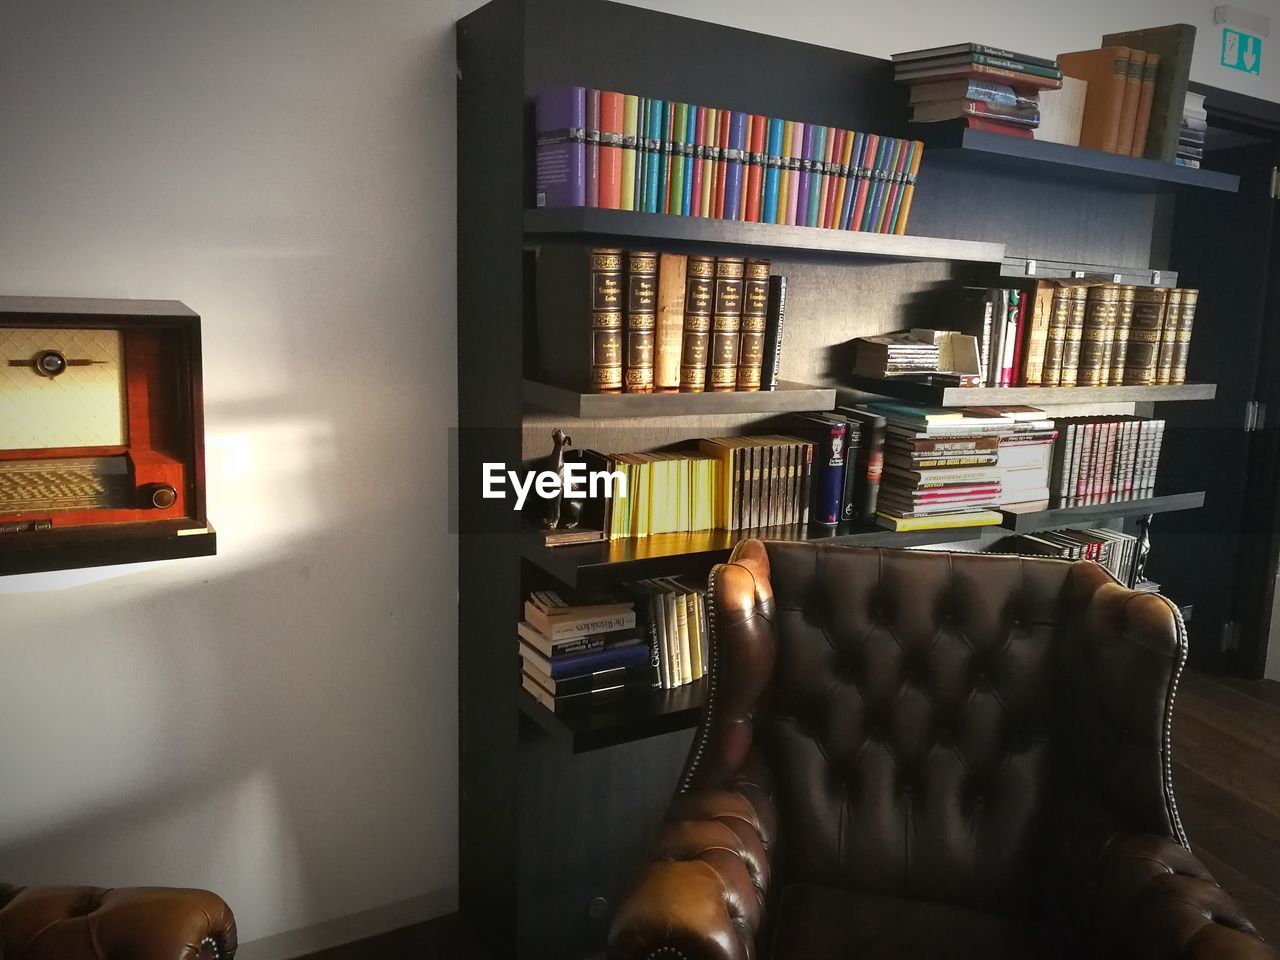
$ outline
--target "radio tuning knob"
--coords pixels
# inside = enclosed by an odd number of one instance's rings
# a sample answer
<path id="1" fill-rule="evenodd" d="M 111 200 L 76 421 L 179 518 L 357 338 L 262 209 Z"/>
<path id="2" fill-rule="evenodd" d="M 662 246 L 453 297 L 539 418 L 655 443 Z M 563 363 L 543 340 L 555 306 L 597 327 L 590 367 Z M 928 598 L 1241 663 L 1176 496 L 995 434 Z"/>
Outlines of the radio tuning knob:
<path id="1" fill-rule="evenodd" d="M 166 509 L 173 506 L 176 502 L 177 498 L 176 490 L 168 484 L 159 483 L 149 485 L 143 489 L 143 493 L 146 504 L 151 507 L 158 509 Z"/>

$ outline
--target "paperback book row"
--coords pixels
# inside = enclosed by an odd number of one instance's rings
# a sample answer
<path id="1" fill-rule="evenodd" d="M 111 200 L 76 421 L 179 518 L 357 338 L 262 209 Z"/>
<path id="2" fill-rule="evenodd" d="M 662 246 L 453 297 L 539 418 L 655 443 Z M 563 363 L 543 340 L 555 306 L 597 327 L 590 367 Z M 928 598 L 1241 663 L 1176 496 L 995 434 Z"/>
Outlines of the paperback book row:
<path id="1" fill-rule="evenodd" d="M 556 712 L 609 700 L 632 691 L 675 688 L 703 678 L 710 660 L 705 591 L 693 583 L 673 578 L 640 581 L 613 595 L 590 596 L 541 591 L 532 593 L 524 605 L 524 618 L 518 628 L 522 687 L 546 708 Z"/>
<path id="2" fill-rule="evenodd" d="M 1056 90 L 1062 86 L 1062 72 L 1057 61 L 975 43 L 966 43 L 892 55 L 895 80 L 909 86 L 913 122 L 956 125 L 1029 139 L 1041 121 L 1040 96 L 1041 90 Z"/>
<path id="3" fill-rule="evenodd" d="M 988 548 L 986 552 L 1045 556 L 1076 560 L 1085 559 L 1097 562 L 1123 584 L 1132 587 L 1137 583 L 1141 554 L 1137 536 L 1105 528 L 1088 528 L 1045 531 L 1005 538 Z"/>
<path id="4" fill-rule="evenodd" d="M 1103 36 L 1101 48 L 1058 55 L 1063 74 L 1087 82 L 1087 87 L 1079 145 L 1106 152 L 1174 163 L 1188 83 L 1196 28 L 1184 23 Z"/>
<path id="5" fill-rule="evenodd" d="M 993 386 L 1085 386 L 1183 384 L 1199 294 L 1195 289 L 1041 281 L 1032 289 L 1002 288 L 965 288 L 944 307 L 943 323 L 975 336 L 979 342 L 979 364 L 982 384 Z"/>
<path id="6" fill-rule="evenodd" d="M 1198 169 L 1202 163 L 1207 130 L 1207 114 L 1204 95 L 1188 92 L 1185 99 L 1175 157 L 1175 162 L 1180 165 Z"/>
<path id="7" fill-rule="evenodd" d="M 923 149 L 920 142 L 742 112 L 575 86 L 546 89 L 535 98 L 537 207 L 589 207 L 731 220 L 901 234 L 905 233 Z"/>
<path id="8" fill-rule="evenodd" d="M 717 257 L 569 245 L 546 245 L 538 252 L 536 271 L 539 375 L 553 383 L 595 392 L 714 392 L 771 390 L 777 388 L 786 305 L 787 277 L 770 275 L 770 260 L 731 256 Z"/>
<path id="9" fill-rule="evenodd" d="M 877 509 L 880 524 L 898 531 L 996 525 L 1004 519 L 997 509 L 1001 506 L 1048 501 L 1053 444 L 1059 435 L 1054 422 L 1035 407 L 1003 407 L 951 409 L 928 408 L 905 404 L 881 404 L 877 408 L 886 418 L 884 468 Z"/>

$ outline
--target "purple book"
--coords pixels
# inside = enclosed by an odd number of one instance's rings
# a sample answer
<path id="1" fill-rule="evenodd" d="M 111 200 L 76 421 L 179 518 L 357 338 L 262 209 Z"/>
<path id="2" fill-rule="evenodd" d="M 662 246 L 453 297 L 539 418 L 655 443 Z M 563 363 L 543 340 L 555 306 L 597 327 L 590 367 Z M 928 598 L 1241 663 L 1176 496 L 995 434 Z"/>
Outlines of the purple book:
<path id="1" fill-rule="evenodd" d="M 586 89 L 582 87 L 560 87 L 541 92 L 536 99 L 536 207 L 581 207 L 586 205 Z"/>
<path id="2" fill-rule="evenodd" d="M 814 136 L 815 124 L 806 124 L 803 135 L 800 171 L 798 181 L 798 198 L 797 211 L 795 223 L 799 225 L 807 225 L 809 200 L 809 183 L 812 175 L 813 167 Z"/>
<path id="3" fill-rule="evenodd" d="M 599 207 L 600 139 L 601 91 L 597 89 L 587 89 L 586 97 L 586 207 Z"/>

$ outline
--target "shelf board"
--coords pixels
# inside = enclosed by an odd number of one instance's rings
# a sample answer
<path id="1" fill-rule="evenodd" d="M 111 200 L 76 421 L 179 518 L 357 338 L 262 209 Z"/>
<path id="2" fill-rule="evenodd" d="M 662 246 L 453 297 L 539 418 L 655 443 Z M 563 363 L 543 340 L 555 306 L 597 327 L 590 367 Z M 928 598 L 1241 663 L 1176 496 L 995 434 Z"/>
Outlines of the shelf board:
<path id="1" fill-rule="evenodd" d="M 883 379 L 854 374 L 847 376 L 847 386 L 863 392 L 936 406 L 951 407 L 980 405 L 1053 404 L 1126 402 L 1188 401 L 1214 399 L 1217 385 L 1196 383 L 1144 386 L 1056 387 L 962 387 L 933 382 L 927 379 Z"/>
<path id="2" fill-rule="evenodd" d="M 1204 505 L 1205 492 L 1169 494 L 1083 505 L 1072 505 L 1059 503 L 1015 505 L 998 508 L 1004 519 L 1000 527 L 1020 534 L 1100 520 L 1197 509 Z"/>
<path id="3" fill-rule="evenodd" d="M 1001 263 L 1005 253 L 1003 243 L 984 242 L 757 223 L 603 209 L 574 207 L 527 209 L 524 216 L 525 238 L 548 239 L 580 239 L 597 237 L 767 249 L 818 252 L 906 260 L 959 261 Z"/>
<path id="4" fill-rule="evenodd" d="M 727 414 L 774 414 L 832 410 L 835 405 L 836 389 L 782 381 L 776 390 L 690 393 L 624 393 L 604 394 L 582 393 L 525 379 L 523 390 L 526 405 L 579 418 L 611 418 Z"/>
<path id="5" fill-rule="evenodd" d="M 1202 188 L 1234 193 L 1239 189 L 1239 177 L 1210 170 L 1189 168 L 1144 158 L 1118 155 L 1095 150 L 965 128 L 923 132 L 926 145 L 921 176 L 928 177 L 928 164 L 941 162 L 967 165 L 995 173 L 1017 173 L 1052 176 L 1082 185 L 1096 185 L 1141 192 L 1162 192 L 1180 188 Z"/>
<path id="6" fill-rule="evenodd" d="M 704 573 L 711 564 L 725 561 L 737 543 L 748 538 L 901 547 L 909 547 L 945 544 L 981 539 L 981 527 L 920 531 L 896 532 L 877 526 L 851 524 L 836 528 L 786 526 L 750 531 L 717 530 L 683 534 L 663 534 L 647 537 L 552 547 L 547 547 L 534 535 L 521 536 L 523 557 L 572 588 L 692 572 Z"/>
<path id="7" fill-rule="evenodd" d="M 699 722 L 706 694 L 707 682 L 706 678 L 668 691 L 652 690 L 638 691 L 613 700 L 559 710 L 553 713 L 523 689 L 518 690 L 521 712 L 575 754 L 696 727 Z"/>
<path id="8" fill-rule="evenodd" d="M 999 275 L 1006 278 L 1029 280 L 1060 279 L 1104 279 L 1109 282 L 1130 285 L 1168 288 L 1177 287 L 1178 275 L 1176 271 L 1134 267 L 1126 267 L 1010 256 L 1005 256 Z"/>
<path id="9" fill-rule="evenodd" d="M 0 576 L 45 572 L 216 555 L 216 534 L 212 526 L 187 523 L 126 524 L 71 530 L 56 530 L 27 534 L 6 535 L 0 542 Z"/>

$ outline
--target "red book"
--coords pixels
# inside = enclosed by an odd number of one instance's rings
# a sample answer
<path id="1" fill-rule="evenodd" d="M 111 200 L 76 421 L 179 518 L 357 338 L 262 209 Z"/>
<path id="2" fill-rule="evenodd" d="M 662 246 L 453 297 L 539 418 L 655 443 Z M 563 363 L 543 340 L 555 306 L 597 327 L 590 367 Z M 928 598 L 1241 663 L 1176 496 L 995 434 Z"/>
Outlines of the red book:
<path id="1" fill-rule="evenodd" d="M 620 93 L 604 91 L 600 97 L 600 161 L 599 208 L 621 209 L 622 151 L 624 96 Z"/>
<path id="2" fill-rule="evenodd" d="M 820 226 L 830 228 L 834 226 L 835 206 L 841 180 L 839 168 L 842 159 L 848 130 L 833 128 L 829 134 L 829 141 L 832 145 L 828 176 L 824 180 L 824 191 L 825 201 Z"/>
<path id="3" fill-rule="evenodd" d="M 1034 139 L 1033 131 L 1029 128 L 1016 126 L 981 117 L 969 116 L 966 120 L 968 127 L 972 129 L 986 131 L 1026 139 Z"/>
<path id="4" fill-rule="evenodd" d="M 1023 356 L 1027 331 L 1028 317 L 1028 302 L 1034 300 L 1034 292 L 1023 290 L 1020 292 L 1020 299 L 1016 324 L 1013 361 L 1011 381 L 1019 378 L 1023 369 Z"/>
<path id="5" fill-rule="evenodd" d="M 750 156 L 746 182 L 744 220 L 752 222 L 759 222 L 761 209 L 765 144 L 768 122 L 766 117 L 759 115 L 750 115 L 749 120 L 748 149 Z"/>
<path id="6" fill-rule="evenodd" d="M 726 177 L 730 136 L 730 111 L 722 109 L 719 130 L 719 155 L 721 159 L 717 165 L 716 176 L 712 201 L 713 216 L 718 219 L 723 219 L 726 213 L 725 208 Z"/>
<path id="7" fill-rule="evenodd" d="M 692 162 L 692 168 L 690 216 L 697 217 L 701 215 L 701 204 L 702 186 L 705 163 L 706 133 L 707 128 L 708 108 L 700 107 L 697 111 L 696 124 L 692 139 L 695 146 Z M 686 170 L 686 176 L 691 175 Z"/>
<path id="8" fill-rule="evenodd" d="M 877 162 L 880 157 L 880 137 L 875 134 L 866 134 L 866 147 L 862 163 L 860 167 L 860 178 L 851 223 L 851 229 L 858 230 L 864 214 L 867 198 L 871 183 L 871 173 L 877 166 Z"/>

